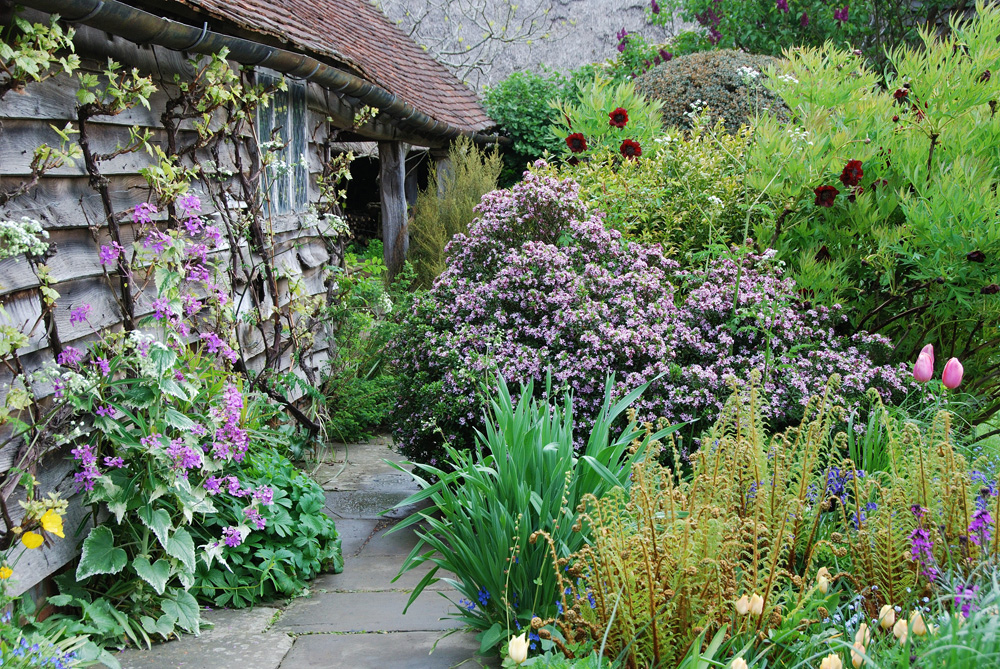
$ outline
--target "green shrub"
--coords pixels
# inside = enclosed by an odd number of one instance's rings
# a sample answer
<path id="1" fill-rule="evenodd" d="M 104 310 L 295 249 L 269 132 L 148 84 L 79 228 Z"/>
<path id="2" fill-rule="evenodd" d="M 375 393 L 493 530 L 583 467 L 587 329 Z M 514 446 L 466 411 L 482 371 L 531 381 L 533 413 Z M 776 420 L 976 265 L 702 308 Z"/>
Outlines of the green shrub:
<path id="1" fill-rule="evenodd" d="M 202 601 L 217 607 L 241 608 L 272 599 L 293 596 L 305 587 L 307 581 L 328 569 L 338 574 L 343 568 L 340 540 L 332 520 L 324 514 L 325 496 L 319 485 L 279 453 L 264 450 L 248 457 L 242 468 L 241 481 L 274 489 L 273 504 L 261 511 L 267 525 L 263 531 L 251 534 L 241 545 L 226 552 L 227 564 L 200 565 L 192 592 Z M 226 500 L 196 533 L 200 541 L 209 542 L 227 525 L 235 525 L 244 520 L 242 506 Z"/>
<path id="2" fill-rule="evenodd" d="M 745 129 L 733 134 L 727 133 L 719 120 L 714 127 L 707 127 L 705 117 L 697 117 L 690 132 L 668 127 L 654 142 L 641 161 L 625 161 L 605 158 L 558 166 L 546 163 L 537 165 L 532 171 L 561 179 L 570 177 L 580 185 L 579 197 L 589 210 L 605 213 L 605 224 L 640 242 L 662 242 L 666 254 L 684 265 L 691 263 L 692 254 L 718 243 L 726 244 L 741 240 L 753 194 L 748 190 L 742 174 L 748 145 L 748 133 Z M 756 206 L 750 210 L 751 222 L 758 221 L 770 211 Z"/>
<path id="3" fill-rule="evenodd" d="M 507 187 L 517 182 L 528 165 L 547 153 L 557 154 L 563 149 L 560 140 L 552 134 L 551 129 L 557 118 L 557 113 L 549 103 L 556 101 L 572 102 L 578 98 L 578 88 L 594 78 L 593 66 L 586 66 L 571 73 L 569 77 L 552 71 L 534 72 L 529 70 L 515 72 L 495 86 L 486 89 L 482 100 L 488 113 L 500 126 L 503 133 L 511 139 L 511 145 L 503 151 L 503 167 L 500 178 L 500 186 Z"/>
<path id="4" fill-rule="evenodd" d="M 713 116 L 721 118 L 730 132 L 735 132 L 743 125 L 749 125 L 756 115 L 768 110 L 783 117 L 786 111 L 779 97 L 759 84 L 768 68 L 779 68 L 782 62 L 775 58 L 728 50 L 695 53 L 674 58 L 651 69 L 636 79 L 636 90 L 648 98 L 662 103 L 664 126 L 691 127 L 693 113 L 707 106 Z"/>
<path id="5" fill-rule="evenodd" d="M 475 209 L 484 194 L 496 188 L 502 161 L 496 151 L 489 152 L 478 149 L 469 138 L 461 137 L 450 145 L 448 156 L 448 166 L 441 175 L 432 170 L 427 188 L 419 193 L 414 211 L 414 219 L 411 225 L 412 241 L 410 255 L 416 274 L 416 287 L 429 288 L 444 269 L 444 248 L 454 235 L 466 232 L 475 215 Z"/>
<path id="6" fill-rule="evenodd" d="M 784 74 L 770 79 L 767 85 L 789 103 L 795 120 L 787 124 L 766 116 L 761 120 L 748 156 L 747 182 L 777 203 L 777 220 L 758 229 L 754 237 L 775 247 L 790 268 L 804 296 L 824 304 L 844 303 L 856 328 L 884 334 L 895 342 L 898 359 L 913 361 L 921 347 L 931 342 L 940 353 L 938 372 L 949 356 L 961 359 L 966 368 L 967 390 L 990 399 L 989 405 L 969 408 L 973 422 L 989 418 L 998 407 L 1000 358 L 997 347 L 1000 333 L 1000 230 L 997 225 L 1000 118 L 994 112 L 1000 91 L 1000 59 L 996 45 L 1000 32 L 1000 9 L 979 6 L 976 20 L 953 27 L 950 37 L 938 39 L 926 34 L 924 49 L 900 49 L 890 53 L 891 73 L 885 76 L 867 67 L 860 56 L 830 47 L 792 52 Z"/>
<path id="7" fill-rule="evenodd" d="M 436 579 L 439 569 L 455 575 L 444 579 L 463 596 L 455 618 L 481 632 L 482 652 L 504 643 L 536 615 L 550 617 L 556 612 L 560 596 L 551 561 L 564 557 L 583 546 L 583 536 L 574 530 L 575 511 L 582 500 L 627 484 L 629 463 L 643 454 L 647 443 L 671 430 L 652 436 L 634 421 L 611 430 L 646 385 L 613 403 L 614 378 L 606 381 L 603 405 L 579 455 L 574 446 L 574 410 L 571 392 L 564 393 L 562 403 L 535 400 L 531 382 L 521 388 L 519 400 L 514 398 L 501 378 L 486 413 L 485 427 L 473 451 L 458 451 L 447 446 L 447 462 L 438 467 L 417 463 L 413 476 L 423 490 L 400 503 L 399 507 L 430 499 L 431 506 L 400 523 L 393 531 L 419 523 L 415 531 L 420 540 L 401 568 L 400 575 L 427 563 L 434 566 L 409 597 L 408 607 Z M 532 645 L 548 651 L 554 646 L 531 631 Z M 544 529 L 551 542 L 533 541 L 532 534 Z M 550 377 L 545 396 L 555 400 Z"/>
<path id="8" fill-rule="evenodd" d="M 657 101 L 649 101 L 637 92 L 633 82 L 612 83 L 605 79 L 598 78 L 580 92 L 579 100 L 575 103 L 552 102 L 553 107 L 559 112 L 553 132 L 562 142 L 561 153 L 577 160 L 592 157 L 602 158 L 608 155 L 626 156 L 626 142 L 637 142 L 639 151 L 636 156 L 652 148 L 653 138 L 659 134 L 661 125 L 659 115 L 662 105 Z"/>
<path id="9" fill-rule="evenodd" d="M 385 285 L 386 269 L 380 252 L 381 243 L 371 242 L 364 256 L 347 255 L 347 270 L 337 270 L 335 277 L 335 291 L 323 314 L 323 319 L 329 331 L 330 358 L 323 372 L 320 393 L 324 401 L 324 428 L 331 439 L 346 443 L 365 440 L 386 426 L 397 383 L 393 372 L 385 363 L 385 347 L 394 339 L 398 320 L 409 310 L 413 272 L 408 263 L 387 289 Z"/>

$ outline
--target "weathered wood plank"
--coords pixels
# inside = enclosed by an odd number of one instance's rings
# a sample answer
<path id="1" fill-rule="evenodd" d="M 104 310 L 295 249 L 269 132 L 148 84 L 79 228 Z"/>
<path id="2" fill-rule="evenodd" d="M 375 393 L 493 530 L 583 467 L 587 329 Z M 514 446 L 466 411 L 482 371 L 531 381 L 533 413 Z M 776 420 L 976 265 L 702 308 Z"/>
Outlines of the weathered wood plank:
<path id="1" fill-rule="evenodd" d="M 385 262 L 390 278 L 402 270 L 408 251 L 409 243 L 406 199 L 405 194 L 405 163 L 406 153 L 405 146 L 400 142 L 379 141 L 381 214 Z"/>

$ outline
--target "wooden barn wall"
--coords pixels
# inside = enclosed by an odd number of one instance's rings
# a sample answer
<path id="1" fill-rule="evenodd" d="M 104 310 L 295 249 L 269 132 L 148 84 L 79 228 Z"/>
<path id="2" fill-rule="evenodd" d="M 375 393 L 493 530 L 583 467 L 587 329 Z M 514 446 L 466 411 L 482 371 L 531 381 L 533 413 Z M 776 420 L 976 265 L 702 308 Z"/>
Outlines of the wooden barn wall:
<path id="1" fill-rule="evenodd" d="M 81 347 L 92 336 L 92 327 L 119 328 L 123 320 L 116 300 L 117 276 L 108 277 L 99 262 L 99 247 L 110 242 L 100 197 L 90 184 L 81 160 L 47 173 L 32 191 L 0 208 L 0 218 L 30 217 L 42 221 L 55 252 L 48 263 L 54 288 L 60 294 L 54 316 L 56 329 L 63 344 Z M 154 77 L 159 90 L 150 100 L 150 110 L 139 106 L 114 117 L 94 118 L 89 127 L 95 150 L 103 153 L 128 142 L 130 126 L 148 128 L 158 140 L 164 136 L 159 120 L 176 72 L 189 79 L 193 73 L 183 54 L 156 47 L 141 47 L 92 29 L 80 28 L 75 42 L 87 70 L 99 72 L 109 56 Z M 29 175 L 32 152 L 41 143 L 59 144 L 51 125 L 62 127 L 76 120 L 76 75 L 62 76 L 30 85 L 20 94 L 11 91 L 0 103 L 0 189 L 10 189 Z M 302 215 L 286 215 L 274 221 L 274 260 L 278 274 L 279 304 L 288 305 L 290 282 L 300 281 L 309 295 L 324 293 L 329 264 L 338 262 L 316 229 L 303 226 Z M 55 360 L 42 324 L 39 280 L 23 257 L 0 260 L 0 300 L 9 315 L 7 323 L 30 335 L 30 343 L 20 351 L 21 360 L 29 373 Z M 140 169 L 152 163 L 144 150 L 103 163 L 115 212 L 127 212 L 151 196 Z M 325 141 L 328 118 L 349 118 L 350 106 L 311 84 L 308 92 L 309 202 L 318 199 L 315 176 L 321 171 L 319 143 Z M 75 557 L 78 541 L 68 534 L 66 539 L 42 550 L 27 552 L 18 566 L 14 591 L 22 592 Z M 44 491 L 55 490 L 66 496 L 73 495 L 72 462 L 65 449 L 48 454 L 36 473 Z M 263 343 L 257 331 L 241 324 L 237 330 L 251 369 L 263 366 Z M 317 373 L 329 355 L 321 337 L 317 337 L 317 346 L 306 359 Z M 14 443 L 0 449 L 0 474 L 9 470 L 22 444 Z M 90 324 L 70 324 L 70 309 L 84 303 L 92 305 Z M 12 376 L 10 370 L 0 367 L 0 403 L 6 395 Z M 67 520 L 66 529 L 75 528 L 85 512 L 75 503 Z M 137 320 L 151 312 L 148 297 L 140 296 L 135 307 Z M 123 244 L 127 250 L 134 234 L 127 215 L 122 227 Z M 224 247 L 215 253 L 220 262 L 228 262 L 229 251 Z M 17 522 L 20 509 L 16 495 L 9 500 Z M 233 286 L 234 299 L 239 302 L 247 286 Z M 0 426 L 0 444 L 10 436 L 10 427 Z M 201 198 L 210 217 L 210 198 Z M 263 303 L 270 304 L 272 296 L 266 295 Z M 284 370 L 291 365 L 286 355 Z"/>

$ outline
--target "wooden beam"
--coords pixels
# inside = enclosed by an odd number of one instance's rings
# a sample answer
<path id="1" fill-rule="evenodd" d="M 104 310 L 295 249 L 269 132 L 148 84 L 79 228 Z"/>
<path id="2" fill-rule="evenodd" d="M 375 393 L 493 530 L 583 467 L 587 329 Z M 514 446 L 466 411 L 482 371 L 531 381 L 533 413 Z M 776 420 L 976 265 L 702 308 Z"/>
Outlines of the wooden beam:
<path id="1" fill-rule="evenodd" d="M 382 234 L 384 247 L 384 259 L 390 278 L 394 277 L 403 267 L 408 251 L 408 228 L 407 205 L 405 195 L 405 162 L 406 150 L 403 142 L 393 141 L 380 141 L 378 145 L 380 162 L 380 183 Z"/>

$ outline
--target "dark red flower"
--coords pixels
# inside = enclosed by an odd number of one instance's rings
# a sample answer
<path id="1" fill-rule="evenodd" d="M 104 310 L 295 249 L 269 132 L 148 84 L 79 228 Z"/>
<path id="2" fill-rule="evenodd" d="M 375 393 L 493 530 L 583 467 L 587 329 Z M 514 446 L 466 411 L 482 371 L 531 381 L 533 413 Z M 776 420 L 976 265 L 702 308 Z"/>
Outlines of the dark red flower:
<path id="1" fill-rule="evenodd" d="M 899 88 L 894 92 L 893 96 L 896 101 L 902 103 L 909 95 L 909 89 L 905 88 Z"/>
<path id="2" fill-rule="evenodd" d="M 840 179 L 843 185 L 849 188 L 853 188 L 859 184 L 864 174 L 861 161 L 857 160 L 849 160 L 843 169 Z"/>
<path id="3" fill-rule="evenodd" d="M 899 117 L 898 115 L 894 115 L 892 118 L 892 119 L 894 123 L 899 122 Z"/>
<path id="4" fill-rule="evenodd" d="M 980 250 L 974 250 L 976 251 L 969 252 L 966 257 L 968 261 L 980 263 L 985 262 L 986 258 L 985 254 Z"/>
<path id="5" fill-rule="evenodd" d="M 620 150 L 622 156 L 631 159 L 637 158 L 642 155 L 642 150 L 639 143 L 630 139 L 626 139 L 621 143 Z"/>
<path id="6" fill-rule="evenodd" d="M 566 143 L 571 152 L 576 153 L 581 153 L 587 150 L 587 141 L 582 133 L 573 133 L 566 137 Z"/>
<path id="7" fill-rule="evenodd" d="M 619 107 L 609 113 L 609 125 L 619 128 L 624 128 L 628 122 L 629 119 L 627 111 L 623 108 Z"/>
<path id="8" fill-rule="evenodd" d="M 821 207 L 832 207 L 839 192 L 834 186 L 825 185 L 817 187 L 814 191 L 815 195 L 815 205 Z"/>
<path id="9" fill-rule="evenodd" d="M 568 159 L 567 162 L 570 166 L 575 166 L 579 165 L 580 161 L 577 157 L 573 156 Z"/>
<path id="10" fill-rule="evenodd" d="M 994 295 L 1000 293 L 1000 285 L 994 283 L 983 287 L 981 290 L 981 294 L 986 295 Z"/>
<path id="11" fill-rule="evenodd" d="M 978 79 L 979 82 L 982 83 L 988 82 L 991 78 L 991 71 L 988 69 L 982 73 Z"/>

